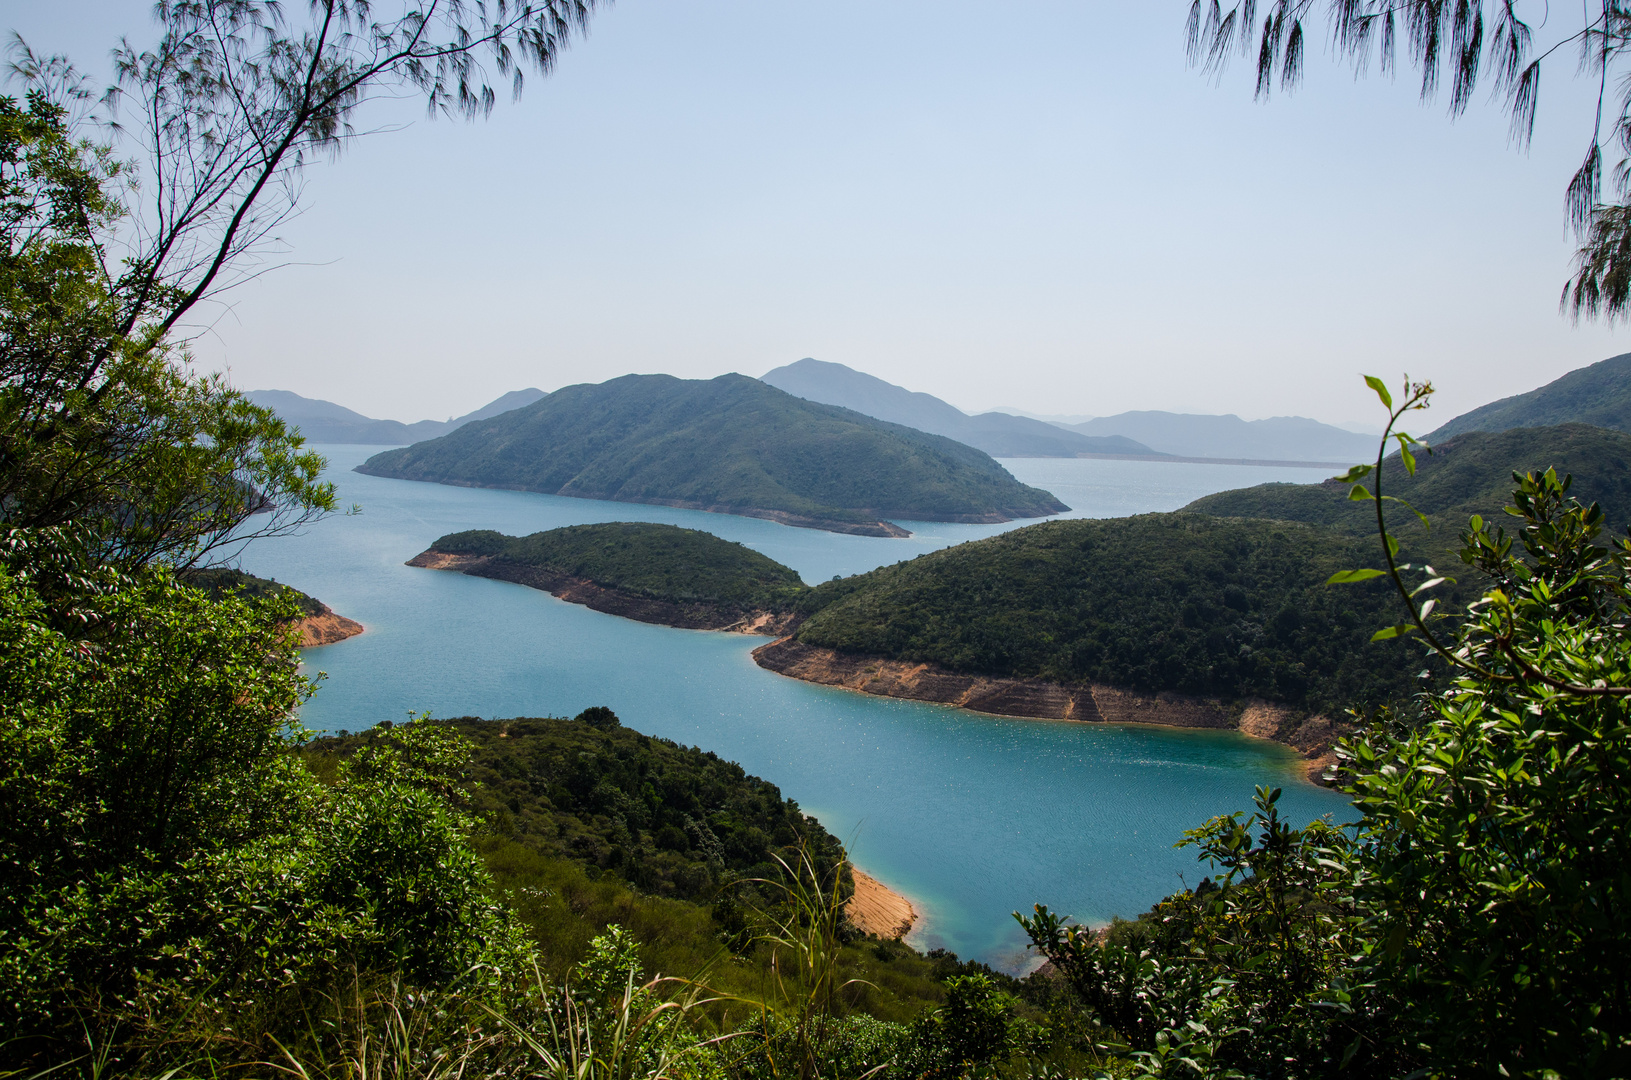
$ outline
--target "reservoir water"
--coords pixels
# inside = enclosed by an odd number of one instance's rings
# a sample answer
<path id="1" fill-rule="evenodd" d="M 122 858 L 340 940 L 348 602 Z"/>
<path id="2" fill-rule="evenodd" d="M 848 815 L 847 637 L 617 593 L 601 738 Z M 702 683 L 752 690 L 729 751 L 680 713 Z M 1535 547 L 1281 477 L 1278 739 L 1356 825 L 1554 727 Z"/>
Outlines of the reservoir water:
<path id="1" fill-rule="evenodd" d="M 906 540 L 846 536 L 727 515 L 375 478 L 350 471 L 379 447 L 323 446 L 342 505 L 361 503 L 360 515 L 329 517 L 300 535 L 253 543 L 243 555 L 243 568 L 298 587 L 368 627 L 359 637 L 306 653 L 308 667 L 327 674 L 302 716 L 311 729 L 358 730 L 424 710 L 435 716 L 570 716 L 591 705 L 609 705 L 630 728 L 715 751 L 774 783 L 849 845 L 855 863 L 911 898 L 926 916 L 909 940 L 923 948 L 943 947 L 1011 969 L 1024 965 L 1024 938 L 1009 914 L 1042 903 L 1090 924 L 1138 914 L 1164 895 L 1207 874 L 1190 849 L 1173 849 L 1184 832 L 1214 815 L 1249 809 L 1255 785 L 1284 786 L 1282 809 L 1299 824 L 1326 814 L 1346 819 L 1347 801 L 1301 779 L 1298 758 L 1284 748 L 1230 733 L 1000 718 L 801 683 L 757 668 L 748 654 L 766 638 L 656 627 L 601 614 L 522 586 L 403 566 L 441 534 L 476 527 L 523 534 L 570 524 L 622 520 L 657 521 L 701 529 L 748 545 L 798 570 L 808 583 L 851 574 L 1026 524 L 978 526 L 901 522 L 914 533 Z M 1054 491 L 1079 516 L 1106 517 L 1173 509 L 1209 492 L 1270 481 L 1311 482 L 1324 474 L 1304 469 L 1076 459 L 1016 459 L 1003 462 L 1022 481 Z"/>

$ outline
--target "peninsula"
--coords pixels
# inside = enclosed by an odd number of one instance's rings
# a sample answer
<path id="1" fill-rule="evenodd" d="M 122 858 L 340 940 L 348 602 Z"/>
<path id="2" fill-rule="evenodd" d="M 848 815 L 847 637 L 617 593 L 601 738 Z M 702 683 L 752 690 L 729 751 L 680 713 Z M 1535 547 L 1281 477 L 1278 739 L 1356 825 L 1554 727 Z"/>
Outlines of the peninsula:
<path id="1" fill-rule="evenodd" d="M 664 524 L 621 522 L 572 526 L 515 538 L 485 529 L 442 536 L 407 565 L 509 581 L 549 592 L 563 600 L 639 621 L 685 628 L 779 635 L 790 631 L 799 617 L 798 602 L 809 590 L 795 571 L 747 547 L 703 532 Z"/>
<path id="2" fill-rule="evenodd" d="M 699 531 L 644 522 L 574 526 L 519 538 L 482 530 L 441 537 L 409 564 L 516 582 L 610 614 L 685 628 L 767 634 L 779 639 L 754 651 L 760 667 L 807 681 L 1009 716 L 1235 729 L 1291 745 L 1322 767 L 1339 727 L 1327 702 L 1346 692 L 1356 700 L 1389 700 L 1414 688 L 1396 653 L 1367 639 L 1384 622 L 1385 591 L 1375 584 L 1346 591 L 1322 588 L 1331 570 L 1363 555 L 1361 542 L 1329 530 L 1270 523 L 1219 522 L 1199 515 L 1150 515 L 1135 519 L 1060 522 L 1034 526 L 811 588 L 794 571 L 745 547 Z"/>
<path id="3" fill-rule="evenodd" d="M 894 520 L 987 523 L 1053 515 L 1069 508 L 1047 492 L 1022 484 L 984 452 L 946 438 L 795 397 L 755 379 L 729 374 L 709 381 L 633 375 L 598 384 L 565 387 L 526 407 L 469 423 L 440 438 L 375 455 L 357 469 L 370 475 L 676 507 L 764 518 L 795 526 L 874 536 L 909 536 Z"/>
<path id="4" fill-rule="evenodd" d="M 299 635 L 301 649 L 336 643 L 362 633 L 365 628 L 358 622 L 337 614 L 327 605 L 309 595 L 271 579 L 258 577 L 233 568 L 206 568 L 189 570 L 183 576 L 187 583 L 214 596 L 237 595 L 252 599 L 268 596 L 275 592 L 285 590 L 292 595 L 302 612 L 302 616 L 292 624 Z"/>

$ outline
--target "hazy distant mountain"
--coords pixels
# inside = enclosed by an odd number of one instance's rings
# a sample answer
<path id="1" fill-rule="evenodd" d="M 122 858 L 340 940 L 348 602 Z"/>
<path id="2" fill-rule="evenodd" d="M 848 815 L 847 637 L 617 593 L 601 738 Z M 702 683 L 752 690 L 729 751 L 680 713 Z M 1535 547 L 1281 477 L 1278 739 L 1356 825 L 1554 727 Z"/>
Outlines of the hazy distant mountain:
<path id="1" fill-rule="evenodd" d="M 996 456 L 1074 457 L 1084 453 L 1148 455 L 1154 451 L 1137 441 L 1115 435 L 1103 437 L 1082 435 L 1042 421 L 1001 412 L 986 412 L 972 417 L 942 400 L 925 393 L 911 391 L 842 365 L 805 358 L 762 375 L 760 380 L 799 398 L 850 409 L 868 416 L 954 439 Z"/>
<path id="2" fill-rule="evenodd" d="M 1096 418 L 1094 414 L 1041 414 L 1010 406 L 995 406 L 991 411 L 1029 418 L 1057 425 L 1068 427 L 1072 425 L 1086 422 Z"/>
<path id="3" fill-rule="evenodd" d="M 441 436 L 469 422 L 484 419 L 530 404 L 547 395 L 536 387 L 510 392 L 472 412 L 448 421 L 425 420 L 410 424 L 392 420 L 373 419 L 334 403 L 281 390 L 254 390 L 244 394 L 255 404 L 272 409 L 285 421 L 300 429 L 309 442 L 396 445 L 407 444 Z"/>
<path id="4" fill-rule="evenodd" d="M 753 379 L 734 374 L 710 380 L 683 380 L 665 375 L 627 376 L 600 384 L 568 386 L 527 407 L 466 425 L 444 437 L 375 455 L 357 469 L 370 475 L 691 508 L 769 518 L 789 524 L 871 535 L 905 535 L 890 519 L 985 522 L 1051 515 L 1067 508 L 1047 492 L 1023 485 L 983 452 L 953 440 L 793 396 Z"/>
<path id="5" fill-rule="evenodd" d="M 1538 427 L 1569 423 L 1583 423 L 1620 431 L 1631 431 L 1631 354 L 1622 354 L 1571 372 L 1533 391 L 1496 401 L 1454 418 L 1433 432 L 1426 440 L 1430 443 L 1469 431 L 1497 432 L 1520 427 Z"/>
<path id="6" fill-rule="evenodd" d="M 1179 414 L 1161 411 L 1133 411 L 1073 425 L 1068 429 L 1095 436 L 1121 436 L 1141 442 L 1161 452 L 1179 456 L 1235 459 L 1347 463 L 1375 457 L 1377 439 L 1302 417 L 1278 417 L 1248 422 L 1234 415 Z"/>

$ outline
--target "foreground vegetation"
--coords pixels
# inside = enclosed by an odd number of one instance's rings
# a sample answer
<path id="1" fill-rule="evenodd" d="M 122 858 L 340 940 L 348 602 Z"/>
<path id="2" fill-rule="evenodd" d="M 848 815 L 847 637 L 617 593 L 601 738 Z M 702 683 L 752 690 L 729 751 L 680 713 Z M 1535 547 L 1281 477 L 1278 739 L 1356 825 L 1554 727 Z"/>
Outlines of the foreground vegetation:
<path id="1" fill-rule="evenodd" d="M 861 528 L 884 536 L 879 520 L 997 521 L 1054 514 L 1066 508 L 1048 493 L 1021 484 L 987 454 L 955 441 L 791 396 L 755 379 L 730 374 L 707 381 L 630 375 L 600 384 L 565 387 L 530 406 L 464 426 L 444 437 L 372 456 L 359 470 L 373 475 L 774 516 L 790 522 L 840 530 Z"/>

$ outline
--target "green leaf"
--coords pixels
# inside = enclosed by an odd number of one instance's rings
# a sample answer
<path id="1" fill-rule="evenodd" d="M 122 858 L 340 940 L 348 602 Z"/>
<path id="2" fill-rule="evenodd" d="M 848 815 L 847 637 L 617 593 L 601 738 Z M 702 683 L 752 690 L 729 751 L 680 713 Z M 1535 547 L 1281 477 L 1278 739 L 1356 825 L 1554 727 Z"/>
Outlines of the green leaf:
<path id="1" fill-rule="evenodd" d="M 1366 375 L 1364 380 L 1376 393 L 1386 408 L 1391 411 L 1393 407 L 1393 402 L 1391 396 L 1384 383 L 1377 377 Z"/>
<path id="2" fill-rule="evenodd" d="M 1384 576 L 1384 571 L 1373 569 L 1342 570 L 1334 574 L 1327 580 L 1326 585 L 1334 584 L 1351 583 L 1369 580 L 1376 577 Z"/>
<path id="3" fill-rule="evenodd" d="M 1372 499 L 1373 497 L 1369 490 L 1360 484 L 1354 484 L 1349 492 L 1348 499 L 1351 501 L 1363 501 Z"/>
<path id="4" fill-rule="evenodd" d="M 1347 472 L 1340 476 L 1335 478 L 1338 482 L 1351 483 L 1367 475 L 1373 470 L 1374 466 L 1367 464 L 1353 465 Z"/>
<path id="5" fill-rule="evenodd" d="M 1413 626 L 1406 624 L 1397 624 L 1375 632 L 1370 640 L 1374 642 L 1404 636 L 1415 630 Z"/>
<path id="6" fill-rule="evenodd" d="M 1406 443 L 1408 436 L 1398 434 L 1399 448 L 1400 458 L 1404 464 L 1408 474 L 1413 477 L 1416 472 L 1416 459 L 1409 449 Z"/>

